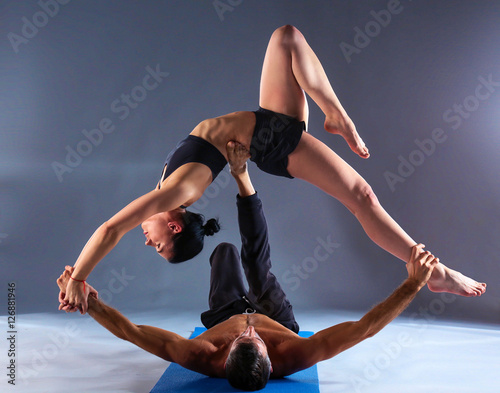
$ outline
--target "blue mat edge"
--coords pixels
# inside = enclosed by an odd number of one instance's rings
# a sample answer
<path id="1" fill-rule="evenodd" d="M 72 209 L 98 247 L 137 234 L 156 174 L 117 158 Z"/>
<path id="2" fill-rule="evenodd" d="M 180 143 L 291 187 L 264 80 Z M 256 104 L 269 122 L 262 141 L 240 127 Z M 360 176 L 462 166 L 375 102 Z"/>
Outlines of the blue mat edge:
<path id="1" fill-rule="evenodd" d="M 156 393 L 179 392 L 192 393 L 205 391 L 218 392 L 237 392 L 238 390 L 231 388 L 225 379 L 211 378 L 184 368 L 175 363 L 171 363 L 167 368 L 153 388 L 149 393 Z M 307 369 L 298 372 L 282 379 L 271 379 L 263 391 L 288 391 L 292 389 L 296 392 L 319 393 L 319 382 L 317 370 L 317 366 L 315 365 Z M 195 328 L 189 339 L 195 338 L 207 329 L 203 327 L 195 327 Z M 307 331 L 300 331 L 298 336 L 305 337 L 310 337 L 315 332 Z M 203 390 L 200 390 L 200 384 L 203 384 Z M 179 375 L 176 381 L 174 375 Z"/>

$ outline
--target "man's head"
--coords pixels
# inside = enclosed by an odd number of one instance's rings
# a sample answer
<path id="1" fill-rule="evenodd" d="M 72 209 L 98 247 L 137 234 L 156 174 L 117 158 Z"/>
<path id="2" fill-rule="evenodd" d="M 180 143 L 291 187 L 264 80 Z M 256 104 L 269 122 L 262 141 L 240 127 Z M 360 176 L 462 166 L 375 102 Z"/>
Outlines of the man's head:
<path id="1" fill-rule="evenodd" d="M 266 385 L 272 371 L 271 361 L 270 361 L 266 345 L 256 332 L 253 326 L 249 326 L 240 336 L 235 339 L 231 347 L 225 366 L 226 376 L 230 384 L 234 387 L 238 389 L 250 391 L 263 389 Z"/>

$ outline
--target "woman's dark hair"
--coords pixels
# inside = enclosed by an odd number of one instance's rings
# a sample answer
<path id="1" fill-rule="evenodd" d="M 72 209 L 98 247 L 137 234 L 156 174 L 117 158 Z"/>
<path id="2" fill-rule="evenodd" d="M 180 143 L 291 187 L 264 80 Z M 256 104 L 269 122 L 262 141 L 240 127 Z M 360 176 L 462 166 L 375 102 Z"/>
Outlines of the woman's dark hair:
<path id="1" fill-rule="evenodd" d="M 271 371 L 271 363 L 268 356 L 263 356 L 255 344 L 241 342 L 229 354 L 226 363 L 226 376 L 230 384 L 235 388 L 248 391 L 260 390 L 265 387 L 269 379 Z"/>
<path id="2" fill-rule="evenodd" d="M 197 213 L 186 211 L 183 215 L 184 224 L 182 231 L 173 236 L 173 250 L 174 256 L 168 260 L 172 263 L 178 263 L 186 261 L 194 257 L 202 251 L 204 243 L 204 236 L 212 236 L 220 230 L 220 225 L 217 219 L 211 218 L 204 224 L 204 216 Z"/>

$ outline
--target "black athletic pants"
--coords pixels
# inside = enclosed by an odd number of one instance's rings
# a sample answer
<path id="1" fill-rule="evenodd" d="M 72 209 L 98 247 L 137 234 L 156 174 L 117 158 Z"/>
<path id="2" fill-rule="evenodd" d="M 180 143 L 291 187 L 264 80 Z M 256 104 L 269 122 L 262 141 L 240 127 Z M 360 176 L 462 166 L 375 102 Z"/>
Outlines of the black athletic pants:
<path id="1" fill-rule="evenodd" d="M 237 197 L 238 219 L 242 243 L 241 258 L 236 247 L 229 243 L 222 243 L 217 246 L 210 258 L 211 270 L 209 304 L 210 309 L 201 314 L 201 320 L 205 327 L 210 328 L 234 315 L 255 312 L 266 315 L 294 332 L 299 332 L 299 327 L 294 317 L 292 307 L 276 278 L 271 272 L 270 247 L 268 241 L 268 230 L 262 207 L 262 203 L 257 194 L 243 198 Z M 242 265 L 249 287 L 248 292 L 244 285 L 240 265 Z"/>

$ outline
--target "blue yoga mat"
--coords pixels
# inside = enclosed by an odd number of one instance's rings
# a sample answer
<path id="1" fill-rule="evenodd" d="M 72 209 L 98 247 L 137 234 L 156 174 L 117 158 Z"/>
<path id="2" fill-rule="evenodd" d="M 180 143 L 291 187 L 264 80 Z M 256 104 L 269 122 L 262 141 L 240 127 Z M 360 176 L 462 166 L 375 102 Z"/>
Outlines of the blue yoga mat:
<path id="1" fill-rule="evenodd" d="M 184 393 L 213 392 L 242 392 L 230 386 L 226 379 L 218 378 L 212 378 L 186 369 L 175 363 L 171 363 L 154 387 L 150 393 L 161 393 L 180 392 Z M 317 366 L 314 366 L 281 379 L 270 379 L 266 387 L 262 391 L 266 392 L 285 393 L 289 393 L 292 391 L 295 393 L 319 393 Z M 206 330 L 205 328 L 197 327 L 190 338 L 194 338 Z M 298 333 L 302 337 L 310 337 L 314 332 L 302 331 Z"/>

